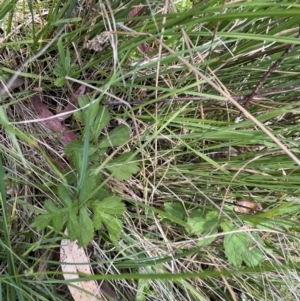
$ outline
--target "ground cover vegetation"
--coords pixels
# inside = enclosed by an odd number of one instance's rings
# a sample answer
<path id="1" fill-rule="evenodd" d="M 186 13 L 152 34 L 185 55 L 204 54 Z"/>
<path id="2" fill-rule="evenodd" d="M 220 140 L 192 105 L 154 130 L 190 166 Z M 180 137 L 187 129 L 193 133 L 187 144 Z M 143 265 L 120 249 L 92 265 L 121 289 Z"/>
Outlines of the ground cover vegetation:
<path id="1" fill-rule="evenodd" d="M 299 150 L 300 32 L 299 25 L 300 5 L 293 1 L 98 1 L 94 0 L 66 1 L 4 1 L 0 5 L 0 80 L 0 155 L 0 262 L 1 272 L 0 291 L 3 300 L 199 300 L 203 301 L 228 300 L 298 300 L 300 295 L 299 280 Z"/>

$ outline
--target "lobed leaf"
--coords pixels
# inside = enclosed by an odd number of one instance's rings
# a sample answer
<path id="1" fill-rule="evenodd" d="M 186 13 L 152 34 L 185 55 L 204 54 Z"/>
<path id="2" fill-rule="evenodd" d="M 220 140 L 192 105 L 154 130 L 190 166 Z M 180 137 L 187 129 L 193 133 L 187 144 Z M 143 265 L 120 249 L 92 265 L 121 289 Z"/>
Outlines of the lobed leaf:
<path id="1" fill-rule="evenodd" d="M 109 147 L 118 146 L 122 145 L 128 141 L 130 137 L 130 128 L 124 125 L 120 125 L 115 128 L 106 136 L 102 138 L 98 146 L 100 147 L 98 148 L 105 148 Z"/>
<path id="2" fill-rule="evenodd" d="M 130 179 L 133 174 L 137 173 L 140 169 L 138 160 L 134 158 L 130 158 L 132 157 L 132 153 L 125 153 L 110 161 L 105 167 L 115 178 L 121 181 Z"/>

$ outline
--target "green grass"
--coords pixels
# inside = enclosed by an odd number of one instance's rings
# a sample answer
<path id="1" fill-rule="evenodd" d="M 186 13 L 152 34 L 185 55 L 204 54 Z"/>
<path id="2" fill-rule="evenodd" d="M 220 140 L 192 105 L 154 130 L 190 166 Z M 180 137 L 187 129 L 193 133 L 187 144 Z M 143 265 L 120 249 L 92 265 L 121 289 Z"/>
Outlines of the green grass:
<path id="1" fill-rule="evenodd" d="M 68 290 L 69 281 L 63 278 L 59 253 L 66 226 L 72 239 L 81 237 L 81 244 L 85 245 L 94 274 L 86 279 L 103 280 L 114 290 L 119 300 L 197 300 L 201 301 L 230 300 L 299 300 L 299 295 L 299 160 L 299 71 L 300 39 L 297 39 L 300 5 L 291 1 L 258 1 L 224 2 L 211 0 L 193 4 L 188 1 L 171 2 L 165 6 L 160 2 L 144 2 L 147 8 L 143 14 L 129 18 L 128 14 L 140 1 L 129 2 L 65 1 L 54 0 L 38 2 L 4 1 L 0 4 L 1 44 L 1 80 L 11 86 L 16 78 L 23 78 L 23 84 L 1 96 L 0 111 L 0 201 L 0 263 L 1 271 L 0 292 L 2 300 L 73 300 Z M 59 113 L 80 85 L 87 85 L 85 96 L 79 100 L 81 106 L 63 123 L 77 134 L 79 142 L 65 148 L 58 134 L 50 130 L 36 114 L 29 98 L 38 93 L 52 113 Z M 235 123 L 244 101 L 234 101 L 236 96 L 250 94 L 262 77 L 291 43 L 296 45 L 266 81 L 261 90 L 274 90 L 274 94 L 259 94 L 251 103 L 241 122 Z M 259 209 L 243 213 L 235 206 L 241 201 L 256 202 Z M 201 101 L 160 101 L 179 97 L 206 97 Z M 139 49 L 144 42 L 154 50 L 143 54 Z M 48 223 L 44 223 L 46 214 L 52 215 Z M 117 101 L 119 105 L 106 105 Z"/>

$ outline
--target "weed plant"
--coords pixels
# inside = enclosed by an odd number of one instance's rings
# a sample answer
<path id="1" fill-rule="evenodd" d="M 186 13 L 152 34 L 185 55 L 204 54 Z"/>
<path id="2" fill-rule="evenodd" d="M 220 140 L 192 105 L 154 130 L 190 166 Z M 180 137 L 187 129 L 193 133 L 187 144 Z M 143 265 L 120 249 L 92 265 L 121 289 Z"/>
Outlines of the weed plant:
<path id="1" fill-rule="evenodd" d="M 1 43 L 0 48 L 1 61 L 0 146 L 0 193 L 1 207 L 0 223 L 1 299 L 6 300 L 72 300 L 67 287 L 70 283 L 63 279 L 59 257 L 60 243 L 67 228 L 70 238 L 86 248 L 94 274 L 90 278 L 99 282 L 105 280 L 115 292 L 119 300 L 187 300 L 211 301 L 222 300 L 257 301 L 266 300 L 299 300 L 299 159 L 299 119 L 298 108 L 300 84 L 299 56 L 300 52 L 299 25 L 300 5 L 295 1 L 144 1 L 59 1 L 5 1 L 0 4 Z M 30 99 L 35 93 L 41 95 L 43 103 L 55 115 L 68 104 L 70 98 L 82 84 L 87 90 L 64 123 L 78 138 L 66 145 L 61 140 L 61 134 L 50 129 L 32 107 Z M 240 108 L 264 75 L 292 43 L 294 47 L 267 79 L 247 109 L 250 114 L 239 120 Z M 24 81 L 16 89 L 13 84 L 21 77 Z"/>

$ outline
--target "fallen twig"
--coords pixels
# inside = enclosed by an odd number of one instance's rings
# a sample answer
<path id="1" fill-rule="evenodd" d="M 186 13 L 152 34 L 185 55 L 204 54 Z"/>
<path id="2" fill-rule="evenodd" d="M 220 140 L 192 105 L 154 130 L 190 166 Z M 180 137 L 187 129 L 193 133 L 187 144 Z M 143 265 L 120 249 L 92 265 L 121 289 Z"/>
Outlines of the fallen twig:
<path id="1" fill-rule="evenodd" d="M 252 96 L 252 100 L 260 100 L 260 99 L 269 95 L 279 94 L 287 92 L 299 90 L 300 89 L 300 85 L 293 85 L 295 86 L 291 86 L 283 88 L 279 88 L 271 89 L 260 91 L 257 95 L 253 96 Z M 183 97 L 167 98 L 155 101 L 154 104 L 161 103 L 181 102 L 196 101 L 220 101 L 220 99 L 214 98 L 201 97 L 191 96 L 185 96 Z M 123 102 L 119 101 L 103 101 L 102 104 L 105 105 L 111 106 L 118 105 L 123 105 L 126 103 L 133 105 L 144 104 L 148 102 L 144 100 L 137 100 L 133 101 L 129 100 L 127 101 L 123 100 Z M 240 94 L 242 95 L 232 96 L 233 99 L 237 101 L 242 101 L 250 97 L 251 95 L 252 94 Z"/>
<path id="2" fill-rule="evenodd" d="M 291 44 L 282 55 L 269 69 L 264 75 L 258 83 L 252 93 L 249 95 L 244 104 L 244 108 L 247 109 L 251 101 L 256 94 L 258 94 L 259 89 L 260 89 L 266 80 L 276 69 L 283 60 L 292 50 L 295 46 L 295 44 Z M 299 26 L 299 31 L 297 37 L 298 38 L 300 38 L 300 24 Z"/>

